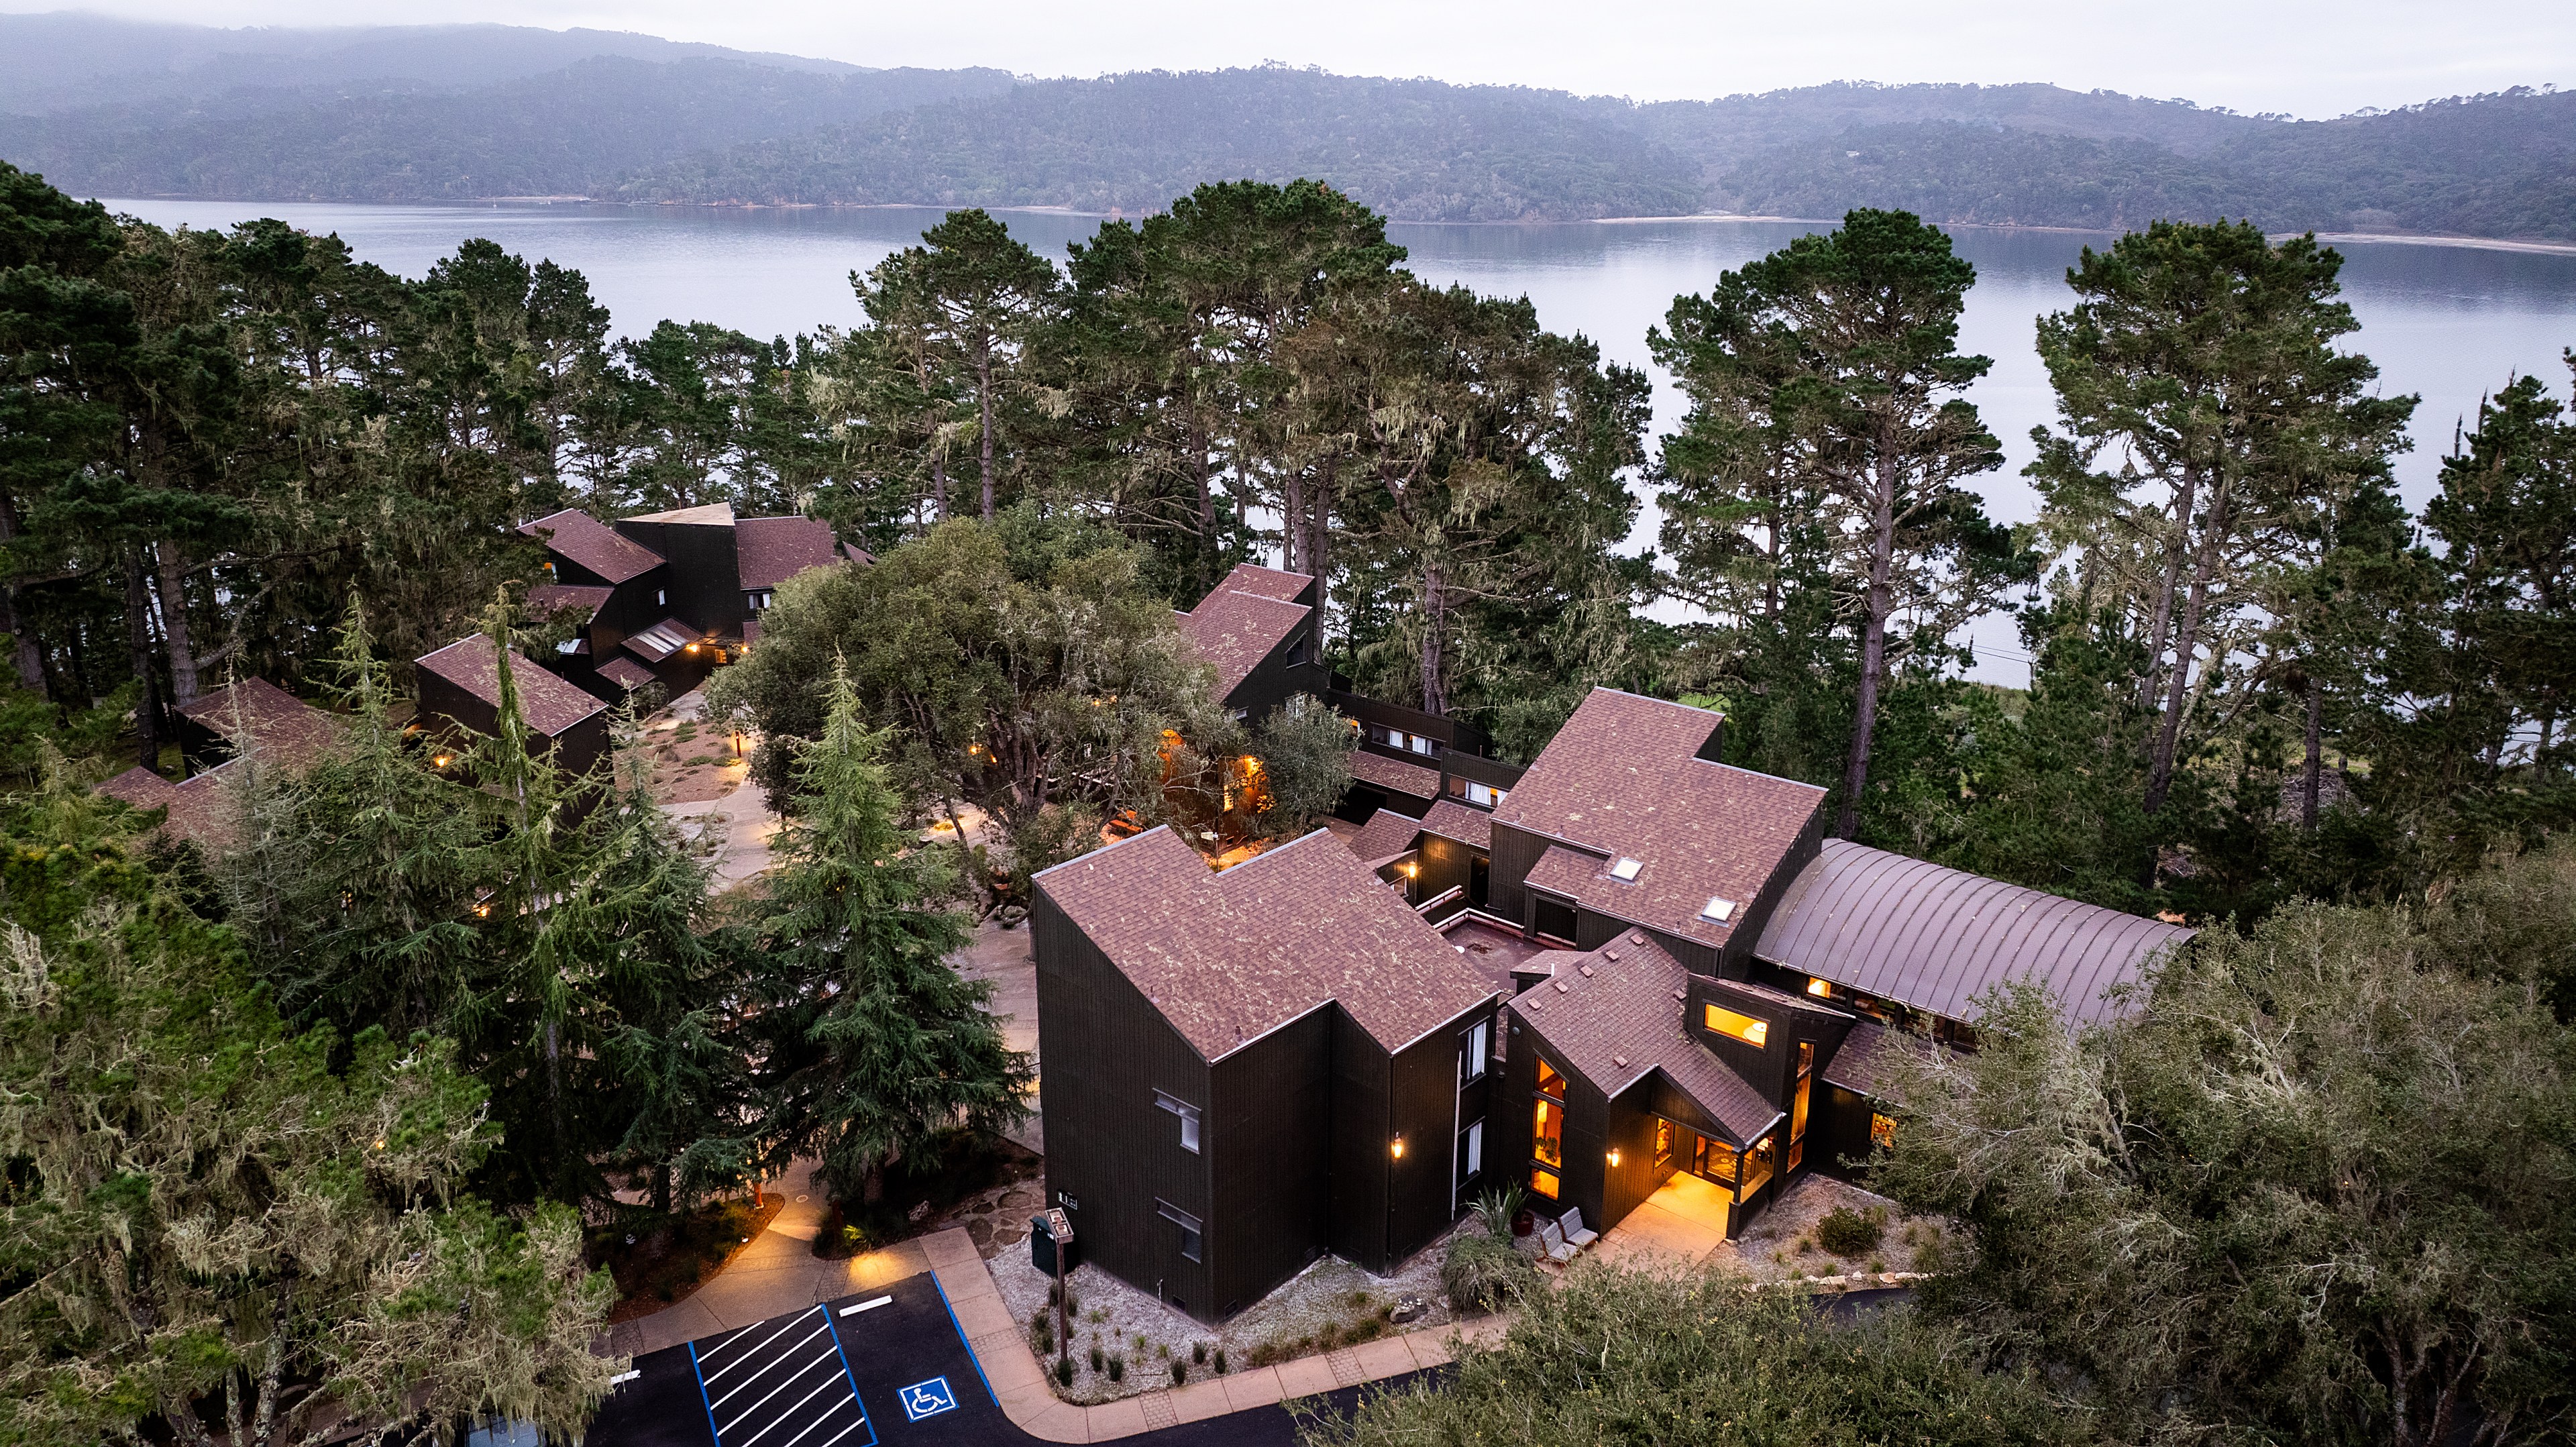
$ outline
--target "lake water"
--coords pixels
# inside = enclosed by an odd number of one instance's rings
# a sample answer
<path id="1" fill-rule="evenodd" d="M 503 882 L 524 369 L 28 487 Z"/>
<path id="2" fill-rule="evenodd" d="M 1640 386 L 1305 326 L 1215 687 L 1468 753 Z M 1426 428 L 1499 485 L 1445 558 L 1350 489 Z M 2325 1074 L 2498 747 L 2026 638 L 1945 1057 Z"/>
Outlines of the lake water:
<path id="1" fill-rule="evenodd" d="M 573 205 L 429 206 L 109 200 L 111 207 L 162 225 L 223 226 L 265 215 L 345 238 L 360 257 L 413 277 L 470 237 L 488 237 L 532 260 L 548 258 L 583 271 L 621 334 L 641 334 L 662 318 L 709 321 L 766 337 L 861 321 L 847 276 L 867 269 L 940 219 L 937 209 L 740 210 Z M 2343 243 L 2345 292 L 2364 328 L 2350 343 L 2379 362 L 2385 392 L 2420 394 L 2413 452 L 2398 464 L 2407 503 L 2420 510 L 2457 423 L 2515 374 L 2539 374 L 2564 398 L 2568 377 L 2559 354 L 2576 341 L 2576 255 L 2383 242 Z M 1644 337 L 1682 291 L 1704 291 L 1719 275 L 1820 226 L 1788 222 L 1655 221 L 1593 224 L 1389 226 L 1418 276 L 1533 300 L 1543 326 L 1595 338 L 1608 358 L 1650 368 Z M 2106 245 L 2111 235 L 1958 228 L 1955 242 L 1980 275 L 1963 322 L 1963 348 L 1993 357 L 1995 366 L 1970 394 L 2009 453 L 2006 470 L 1981 480 L 1993 517 L 2020 522 L 2036 514 L 2036 496 L 2018 472 L 2031 455 L 2030 428 L 2053 419 L 2052 397 L 2033 344 L 2033 319 L 2072 300 L 2063 276 L 2085 245 Z M 1017 237 L 1051 258 L 1098 227 L 1098 217 L 1019 211 L 1001 217 Z M 2027 674 L 2010 621 L 1992 618 L 1974 629 L 1979 677 L 2018 685 Z M 1657 374 L 1656 431 L 1675 427 L 1683 409 L 1677 392 Z M 1634 544 L 1651 544 L 1655 522 L 1650 498 Z"/>

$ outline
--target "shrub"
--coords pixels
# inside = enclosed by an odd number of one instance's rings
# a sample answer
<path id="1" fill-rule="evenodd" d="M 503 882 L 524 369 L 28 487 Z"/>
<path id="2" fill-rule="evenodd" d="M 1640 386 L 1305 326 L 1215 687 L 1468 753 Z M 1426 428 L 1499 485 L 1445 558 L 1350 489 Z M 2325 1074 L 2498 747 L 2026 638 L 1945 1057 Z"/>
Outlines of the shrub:
<path id="1" fill-rule="evenodd" d="M 1219 1375 L 1227 1374 L 1228 1370 L 1226 1352 L 1220 1347 L 1213 1352 L 1213 1369 Z"/>
<path id="2" fill-rule="evenodd" d="M 1089 1349 L 1089 1362 L 1091 1370 L 1095 1373 L 1103 1371 L 1105 1367 L 1105 1358 L 1102 1348 L 1095 1342 Z"/>
<path id="3" fill-rule="evenodd" d="M 1170 1363 L 1170 1374 L 1173 1382 L 1176 1386 L 1185 1382 L 1187 1374 L 1187 1363 L 1175 1357 Z"/>
<path id="4" fill-rule="evenodd" d="M 1474 1210 L 1488 1237 L 1507 1242 L 1511 1237 L 1511 1224 L 1526 1199 L 1526 1191 L 1515 1182 L 1480 1194 L 1474 1201 Z"/>
<path id="5" fill-rule="evenodd" d="M 1125 1362 L 1123 1355 L 1113 1355 L 1108 1358 L 1107 1375 L 1112 1383 L 1118 1383 L 1123 1381 Z"/>
<path id="6" fill-rule="evenodd" d="M 1513 1300 L 1536 1279 L 1533 1265 L 1503 1237 L 1461 1235 L 1453 1240 L 1441 1267 L 1442 1284 L 1453 1305 L 1461 1312 L 1488 1312 Z"/>
<path id="7" fill-rule="evenodd" d="M 1193 1342 L 1192 1353 L 1192 1361 L 1197 1364 L 1204 1364 L 1208 1361 L 1209 1349 L 1207 1343 L 1203 1341 Z"/>
<path id="8" fill-rule="evenodd" d="M 1073 1361 L 1069 1354 L 1058 1355 L 1055 1367 L 1055 1376 L 1060 1386 L 1070 1387 L 1075 1371 Z"/>
<path id="9" fill-rule="evenodd" d="M 1816 1228 L 1816 1238 L 1826 1250 L 1839 1257 L 1854 1258 L 1866 1255 L 1878 1246 L 1884 1229 L 1879 1222 L 1846 1207 L 1837 1207 L 1822 1218 Z"/>

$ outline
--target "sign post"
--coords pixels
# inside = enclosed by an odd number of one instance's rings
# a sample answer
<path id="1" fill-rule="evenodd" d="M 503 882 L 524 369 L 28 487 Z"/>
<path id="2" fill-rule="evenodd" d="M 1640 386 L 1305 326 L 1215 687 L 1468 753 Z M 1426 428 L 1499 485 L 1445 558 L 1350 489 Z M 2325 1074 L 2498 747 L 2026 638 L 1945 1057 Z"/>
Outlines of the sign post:
<path id="1" fill-rule="evenodd" d="M 1070 1357 L 1067 1302 L 1069 1286 L 1065 1273 L 1065 1248 L 1073 1233 L 1068 1213 L 1059 1206 L 1046 1211 L 1047 1222 L 1055 1256 L 1055 1292 L 1057 1311 L 1057 1339 L 1061 1359 Z"/>

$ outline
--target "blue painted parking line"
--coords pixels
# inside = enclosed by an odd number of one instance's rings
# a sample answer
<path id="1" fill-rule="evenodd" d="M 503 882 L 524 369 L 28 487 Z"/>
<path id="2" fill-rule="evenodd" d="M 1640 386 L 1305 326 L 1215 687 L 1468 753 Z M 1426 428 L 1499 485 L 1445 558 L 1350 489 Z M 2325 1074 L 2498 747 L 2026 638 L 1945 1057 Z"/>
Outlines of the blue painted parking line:
<path id="1" fill-rule="evenodd" d="M 945 1376 L 900 1388 L 899 1397 L 908 1420 L 916 1422 L 939 1413 L 955 1410 L 958 1404 Z"/>

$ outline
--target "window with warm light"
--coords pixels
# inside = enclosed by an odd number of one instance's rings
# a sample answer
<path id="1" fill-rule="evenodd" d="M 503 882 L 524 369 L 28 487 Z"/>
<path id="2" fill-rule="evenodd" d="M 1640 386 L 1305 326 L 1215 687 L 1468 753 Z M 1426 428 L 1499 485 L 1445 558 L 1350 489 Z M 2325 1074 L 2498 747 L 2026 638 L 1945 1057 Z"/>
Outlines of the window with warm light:
<path id="1" fill-rule="evenodd" d="M 1874 1148 L 1887 1149 L 1892 1148 L 1896 1125 L 1894 1119 L 1886 1114 L 1872 1112 L 1870 1124 L 1870 1138 Z"/>
<path id="2" fill-rule="evenodd" d="M 1562 1166 L 1563 1107 L 1555 1101 L 1541 1098 L 1534 1105 L 1533 1138 L 1533 1156 L 1541 1163 L 1552 1166 Z"/>
<path id="3" fill-rule="evenodd" d="M 1704 1006 L 1704 1026 L 1710 1031 L 1762 1048 L 1767 1046 L 1768 1022 L 1712 1003 Z"/>
<path id="4" fill-rule="evenodd" d="M 1566 1092 L 1565 1078 L 1544 1059 L 1537 1060 L 1537 1089 L 1540 1094 L 1562 1101 Z"/>
<path id="5" fill-rule="evenodd" d="M 1766 1136 L 1742 1154 L 1739 1170 L 1740 1179 L 1737 1196 L 1739 1202 L 1747 1199 L 1770 1181 L 1775 1165 L 1775 1140 Z"/>
<path id="6" fill-rule="evenodd" d="M 1654 1161 L 1659 1167 L 1671 1161 L 1674 1128 L 1671 1122 L 1659 1119 L 1656 1124 L 1654 1143 Z"/>
<path id="7" fill-rule="evenodd" d="M 1832 985 L 1822 977 L 1810 978 L 1806 991 L 1809 995 L 1820 998 L 1830 998 L 1832 993 Z"/>
<path id="8" fill-rule="evenodd" d="M 1538 1195 L 1553 1201 L 1559 1197 L 1561 1188 L 1560 1178 L 1553 1172 L 1534 1166 L 1530 1174 L 1531 1190 Z"/>

